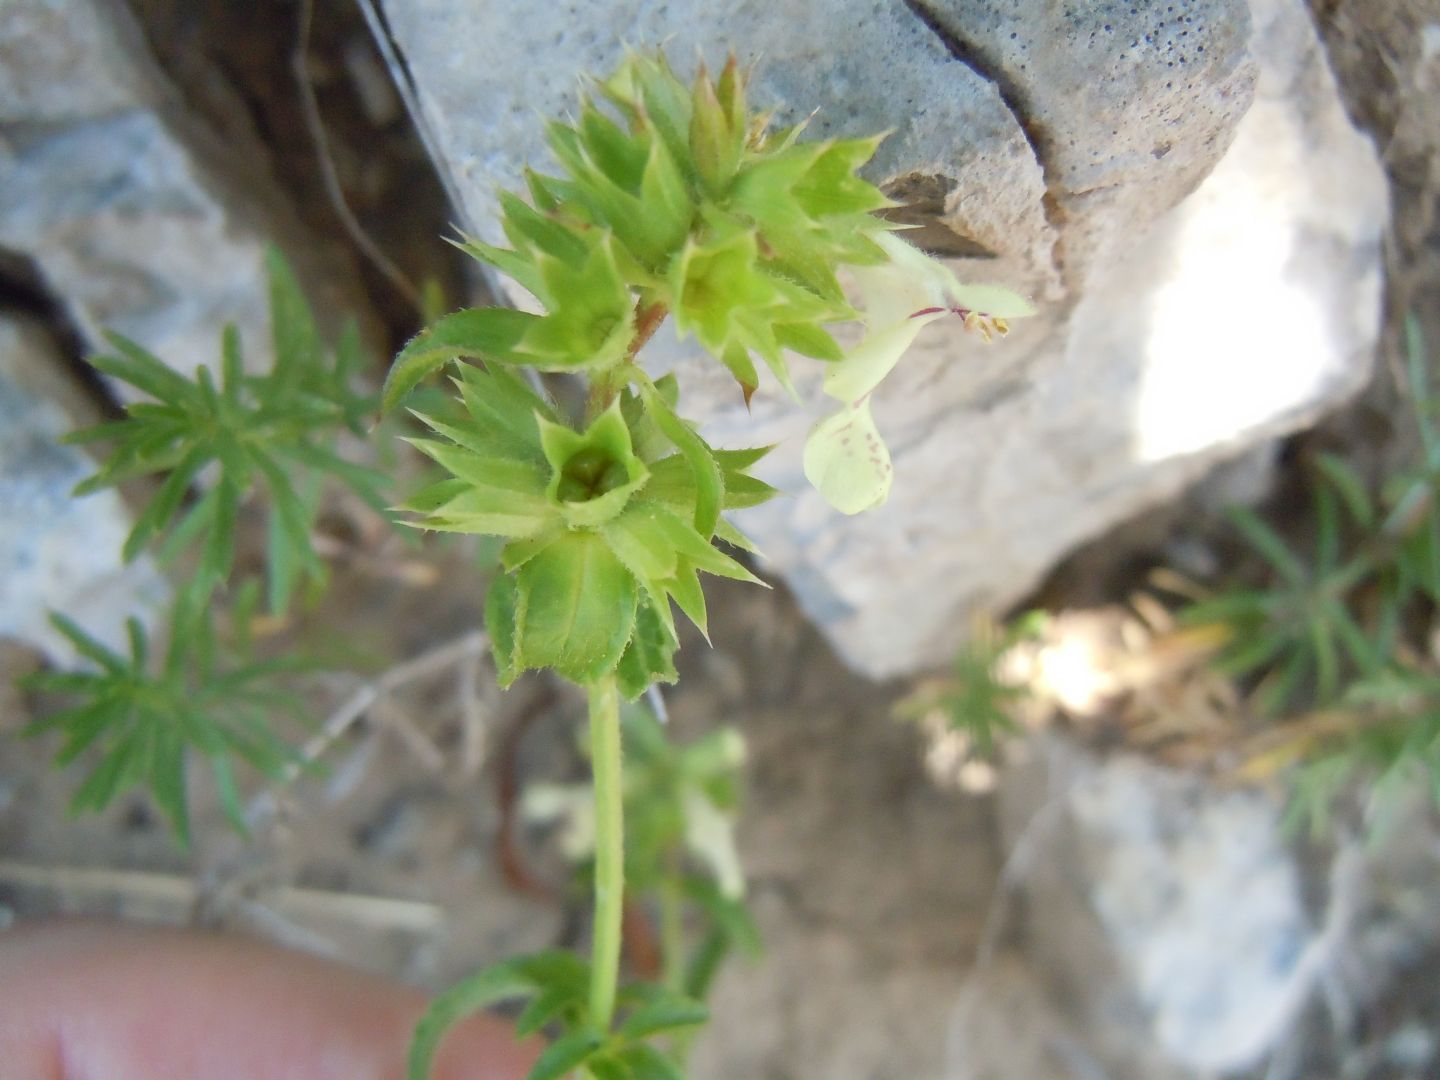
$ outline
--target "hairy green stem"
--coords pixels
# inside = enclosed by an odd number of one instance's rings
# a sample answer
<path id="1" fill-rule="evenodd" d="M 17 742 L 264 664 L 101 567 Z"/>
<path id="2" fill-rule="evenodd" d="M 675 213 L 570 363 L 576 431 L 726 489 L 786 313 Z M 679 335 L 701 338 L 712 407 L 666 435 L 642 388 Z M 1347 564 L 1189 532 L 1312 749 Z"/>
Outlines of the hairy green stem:
<path id="1" fill-rule="evenodd" d="M 615 368 L 598 373 L 590 382 L 586 410 L 586 422 L 591 422 L 609 407 L 626 385 L 631 376 L 642 372 L 634 366 L 636 356 L 663 323 L 669 312 L 662 302 L 646 302 L 643 298 L 637 302 L 635 318 L 636 322 L 636 331 L 628 350 L 626 361 Z"/>
<path id="2" fill-rule="evenodd" d="M 618 691 L 614 675 L 608 675 L 589 687 L 589 720 L 595 800 L 596 848 L 594 879 L 595 904 L 590 999 L 591 1021 L 599 1030 L 608 1031 L 614 1014 L 621 945 L 624 892 L 622 759 Z"/>

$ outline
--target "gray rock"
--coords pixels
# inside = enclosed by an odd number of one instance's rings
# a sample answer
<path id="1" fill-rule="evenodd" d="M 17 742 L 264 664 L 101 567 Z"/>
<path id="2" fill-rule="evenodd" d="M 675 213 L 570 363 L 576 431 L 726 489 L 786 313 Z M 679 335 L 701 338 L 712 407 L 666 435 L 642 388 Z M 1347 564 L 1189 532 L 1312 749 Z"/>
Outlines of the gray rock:
<path id="1" fill-rule="evenodd" d="M 70 489 L 94 472 L 94 462 L 77 448 L 61 445 L 58 438 L 79 424 L 92 422 L 81 395 L 60 376 L 59 357 L 51 341 L 33 324 L 0 318 L 0 507 L 0 637 L 13 637 L 39 648 L 60 665 L 74 661 L 73 649 L 48 623 L 49 612 L 61 610 L 94 636 L 116 648 L 124 648 L 124 617 L 134 614 L 146 621 L 165 596 L 166 586 L 148 556 L 123 566 L 119 552 L 130 526 L 129 512 L 113 490 L 74 499 Z"/>
<path id="2" fill-rule="evenodd" d="M 1245 10 L 1233 1 L 1091 5 L 1073 15 L 1048 2 L 931 4 L 922 17 L 900 4 L 863 9 L 835 0 L 791 4 L 578 6 L 548 21 L 513 3 L 389 2 L 387 12 L 416 79 L 424 115 L 477 229 L 494 236 L 492 184 L 513 185 L 523 164 L 544 161 L 539 117 L 571 105 L 580 72 L 603 73 L 619 58 L 617 41 L 666 42 L 682 61 L 695 45 L 762 57 L 754 97 L 793 118 L 819 106 L 818 133 L 894 130 L 871 174 L 931 214 L 947 251 L 990 250 L 997 257 L 957 259 L 959 273 L 1031 290 L 1043 311 L 990 350 L 943 323 L 931 328 L 874 398 L 875 419 L 891 443 L 897 475 L 889 504 L 876 513 L 843 520 L 804 484 L 799 457 L 806 427 L 828 407 L 815 399 L 817 372 L 796 381 L 812 404 L 801 410 L 762 389 L 747 416 L 724 370 L 683 344 L 658 339 L 648 357 L 681 368 L 688 414 L 707 418 L 707 432 L 724 444 L 780 443 L 766 477 L 795 496 L 746 513 L 740 520 L 850 664 L 876 677 L 943 662 L 962 639 L 975 609 L 1002 610 L 1020 599 L 1073 547 L 1180 492 L 1220 463 L 1313 420 L 1364 384 L 1379 328 L 1380 233 L 1387 209 L 1383 174 L 1370 144 L 1348 124 L 1301 0 L 1256 0 L 1247 59 Z M 1240 120 L 1257 77 L 1257 103 Z"/>
<path id="3" fill-rule="evenodd" d="M 112 330 L 138 342 L 176 368 L 187 371 L 217 360 L 219 329 L 229 321 L 240 326 L 252 366 L 263 369 L 268 329 L 263 272 L 264 237 L 259 231 L 237 228 L 229 206 L 206 184 L 194 161 L 155 112 L 131 110 L 36 135 L 6 131 L 12 155 L 4 178 L 8 196 L 0 217 L 0 244 L 30 254 L 90 344 L 103 348 L 103 331 Z"/>
<path id="4" fill-rule="evenodd" d="M 0 32 L 0 113 L 5 124 L 61 124 L 159 103 L 161 85 L 154 72 L 134 62 L 147 54 L 143 36 L 118 3 L 58 0 L 17 0 L 6 5 L 6 18 Z"/>
<path id="5" fill-rule="evenodd" d="M 954 1008 L 947 1034 L 943 1080 L 1103 1080 L 1191 1080 L 1192 1073 L 1136 1046 L 1134 1067 L 1117 1069 L 1114 1061 L 1104 1061 L 1090 1045 L 1091 1039 L 1074 1015 L 1055 1000 L 1054 991 L 1041 971 L 1019 954 L 1005 954 L 983 962 L 967 977 Z"/>
<path id="6" fill-rule="evenodd" d="M 1066 1008 L 1076 1030 L 1084 1031 L 1087 1053 L 1105 1064 L 1104 1075 L 1139 1078 L 1160 1075 L 1158 1062 L 1207 1075 L 1251 1066 L 1286 1033 L 1318 979 L 1323 937 L 1305 913 L 1300 868 L 1281 835 L 1279 804 L 1254 791 L 1218 789 L 1203 777 L 1171 771 L 1132 756 L 1096 761 L 1054 742 L 1034 767 L 1007 772 L 1001 786 L 1002 826 L 1013 854 L 1010 875 L 1021 891 L 1025 951 Z M 1149 1029 L 1151 1045 L 1135 1035 Z"/>
<path id="7" fill-rule="evenodd" d="M 11 0 L 0 23 L 0 186 L 0 245 L 33 260 L 51 292 L 63 303 L 89 344 L 99 347 L 103 328 L 114 330 L 141 343 L 174 367 L 187 371 L 217 356 L 220 329 L 229 321 L 240 327 L 252 369 L 268 364 L 268 327 L 263 255 L 267 241 L 279 241 L 304 272 L 317 269 L 313 243 L 264 173 L 264 149 L 232 133 L 225 142 L 193 117 L 154 60 L 135 20 L 119 0 Z M 327 306 L 356 307 L 354 284 L 326 270 L 306 274 Z"/>
<path id="8" fill-rule="evenodd" d="M 1094 265 L 1132 246 L 1135 227 L 1151 221 L 1194 189 L 1226 147 L 1249 103 L 1256 71 L 1247 51 L 1249 14 L 1245 0 L 1181 0 L 1174 2 L 1111 0 L 1068 5 L 989 0 L 913 0 L 952 47 L 1000 87 L 1033 142 L 1045 170 L 1051 214 L 1062 241 L 1056 257 L 1072 290 L 1080 288 Z"/>
<path id="9" fill-rule="evenodd" d="M 1391 1010 L 1408 974 L 1423 969 L 1440 938 L 1440 916 L 1430 900 L 1440 882 L 1440 857 L 1432 791 L 1424 776 L 1394 777 L 1362 798 L 1340 800 L 1323 844 L 1298 845 L 1281 826 L 1283 789 L 1261 792 L 1166 768 L 1132 755 L 1099 759 L 1058 738 L 1047 738 L 1018 750 L 999 776 L 999 822 L 1007 859 L 1004 893 L 975 970 L 960 993 L 951 1030 L 950 1080 L 1006 1075 L 1000 1009 L 1028 1034 L 1021 1047 L 1068 1063 L 1035 1076 L 1111 1077 L 1115 1080 L 1186 1080 L 1249 1069 L 1268 1056 L 1269 1076 L 1310 1076 L 1307 1065 L 1352 1051 L 1361 1013 Z M 991 957 L 1004 929 L 1014 929 L 1015 952 Z M 1434 1053 L 1427 1044 L 1409 1048 L 1421 1056 Z"/>

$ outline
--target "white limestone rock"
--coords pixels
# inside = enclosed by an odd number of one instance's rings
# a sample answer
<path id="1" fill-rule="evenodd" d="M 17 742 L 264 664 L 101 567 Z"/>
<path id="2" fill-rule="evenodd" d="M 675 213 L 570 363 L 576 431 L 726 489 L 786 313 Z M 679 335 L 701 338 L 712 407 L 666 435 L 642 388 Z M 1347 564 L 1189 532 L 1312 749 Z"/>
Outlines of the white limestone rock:
<path id="1" fill-rule="evenodd" d="M 113 489 L 74 499 L 70 490 L 94 472 L 94 463 L 82 450 L 59 443 L 62 434 L 98 418 L 87 414 L 82 395 L 62 377 L 57 351 L 44 333 L 33 324 L 0 317 L 0 525 L 0 637 L 16 638 L 40 649 L 56 664 L 67 665 L 76 660 L 70 644 L 48 623 L 51 611 L 63 612 L 91 634 L 117 650 L 124 650 L 124 619 L 133 614 L 147 623 L 166 595 L 166 585 L 148 556 L 126 567 L 121 561 L 120 550 L 131 523 L 127 508 Z"/>
<path id="2" fill-rule="evenodd" d="M 264 147 L 234 131 L 222 139 L 193 113 L 157 64 L 134 17 L 120 0 L 7 0 L 0 22 L 0 233 L 0 246 L 33 261 L 50 292 L 61 302 L 90 347 L 103 348 L 102 330 L 114 330 L 140 343 L 169 364 L 184 372 L 217 359 L 220 330 L 229 322 L 240 327 L 248 366 L 263 371 L 270 358 L 264 251 L 272 241 L 285 249 L 325 312 L 347 310 L 361 316 L 356 285 L 324 256 L 267 174 Z"/>
<path id="3" fill-rule="evenodd" d="M 1053 741 L 1029 767 L 1005 771 L 1001 785 L 1002 829 L 1012 856 L 1011 876 L 1021 893 L 1025 952 L 1084 1039 L 1087 1054 L 1104 1064 L 1105 1075 L 1148 1077 L 1161 1073 L 1159 1062 L 1203 1076 L 1252 1066 L 1284 1036 L 1315 986 L 1323 953 L 1323 937 L 1306 912 L 1299 866 L 1282 833 L 1279 803 L 1255 791 L 1218 789 L 1204 777 L 1173 771 L 1132 756 L 1098 760 Z"/>

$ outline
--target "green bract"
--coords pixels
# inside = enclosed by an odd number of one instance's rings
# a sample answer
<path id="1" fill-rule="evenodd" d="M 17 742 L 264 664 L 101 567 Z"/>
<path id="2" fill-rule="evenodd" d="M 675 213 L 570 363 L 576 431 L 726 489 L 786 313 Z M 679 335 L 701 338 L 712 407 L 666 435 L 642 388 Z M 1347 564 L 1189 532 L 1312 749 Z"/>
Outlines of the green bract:
<path id="1" fill-rule="evenodd" d="M 874 239 L 891 227 L 873 213 L 892 205 L 880 191 L 854 173 L 873 153 L 879 139 L 797 143 L 800 127 L 773 135 L 747 111 L 743 76 L 733 58 L 714 82 L 703 70 L 691 89 L 680 82 L 663 59 L 633 55 L 583 103 L 574 123 L 551 123 L 546 136 L 563 175 L 527 174 L 529 201 L 508 193 L 500 195 L 501 226 L 510 248 L 467 237 L 459 246 L 533 293 L 544 314 L 474 310 L 455 313 L 416 337 L 399 355 L 387 387 L 386 405 L 394 404 L 428 372 L 459 356 L 548 369 L 598 371 L 622 363 L 635 335 L 637 318 L 648 309 L 675 312 L 680 332 L 692 334 L 734 374 L 747 400 L 759 384 L 752 355 L 758 354 L 785 388 L 791 386 L 784 350 L 832 362 L 842 355 L 825 324 L 855 317 L 835 276 L 840 265 L 880 265 L 887 255 Z"/>
<path id="2" fill-rule="evenodd" d="M 552 406 L 506 369 L 465 367 L 457 381 L 470 421 L 462 424 L 419 415 L 440 438 L 410 440 L 451 475 L 419 492 L 403 509 L 419 512 L 425 528 L 500 536 L 509 540 L 502 553 L 503 574 L 491 587 L 486 613 L 503 684 L 531 668 L 549 667 L 582 684 L 616 671 L 632 699 L 657 679 L 673 681 L 672 657 L 676 644 L 671 600 L 704 631 L 707 614 L 698 572 L 756 581 L 746 569 L 711 543 L 716 536 L 743 543 L 743 538 L 719 518 L 722 509 L 754 504 L 773 490 L 744 472 L 765 451 L 716 452 L 675 414 L 666 396 L 674 384 L 645 385 L 638 396 L 625 392 L 581 432 L 563 422 Z"/>

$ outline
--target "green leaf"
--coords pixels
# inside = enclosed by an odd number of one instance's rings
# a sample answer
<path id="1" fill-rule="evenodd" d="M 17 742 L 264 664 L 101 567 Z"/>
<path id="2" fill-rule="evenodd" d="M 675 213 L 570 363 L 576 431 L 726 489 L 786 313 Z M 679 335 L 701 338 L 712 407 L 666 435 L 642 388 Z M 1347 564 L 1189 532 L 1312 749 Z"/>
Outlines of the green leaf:
<path id="1" fill-rule="evenodd" d="M 741 509 L 761 505 L 781 494 L 779 490 L 767 483 L 747 474 L 741 473 L 726 473 L 725 509 Z M 742 542 L 741 547 L 747 546 Z"/>
<path id="2" fill-rule="evenodd" d="M 407 1080 L 429 1080 L 431 1065 L 446 1032 L 466 1016 L 508 999 L 527 995 L 533 988 L 533 982 L 519 973 L 516 962 L 505 962 L 472 974 L 434 999 L 416 1026 L 409 1049 L 407 1068 Z"/>
<path id="3" fill-rule="evenodd" d="M 215 497 L 214 514 L 197 573 L 197 579 L 213 586 L 223 583 L 228 576 L 234 560 L 238 516 L 241 492 L 226 476 L 213 489 Z"/>
<path id="4" fill-rule="evenodd" d="M 537 1033 L 548 1024 L 559 1017 L 566 1009 L 576 1004 L 577 996 L 571 988 L 560 986 L 544 988 L 529 1003 L 516 1019 L 514 1024 L 515 1034 L 518 1039 L 523 1039 Z"/>
<path id="5" fill-rule="evenodd" d="M 1254 512 L 1242 507 L 1231 508 L 1228 515 L 1233 524 L 1241 531 L 1252 546 L 1287 581 L 1293 584 L 1303 584 L 1307 575 L 1303 564 L 1273 529 L 1262 521 Z"/>
<path id="6" fill-rule="evenodd" d="M 716 928 L 706 934 L 689 958 L 685 979 L 685 990 L 697 998 L 707 996 L 722 963 L 731 950 L 730 937 L 722 929 Z"/>
<path id="7" fill-rule="evenodd" d="M 707 607 L 703 589 L 695 569 L 686 560 L 682 560 L 675 574 L 665 582 L 665 588 L 670 597 L 687 617 L 700 631 L 709 642 Z"/>
<path id="8" fill-rule="evenodd" d="M 139 516 L 126 539 L 121 555 L 126 563 L 133 561 L 149 540 L 166 526 L 175 515 L 196 475 L 209 459 L 203 447 L 196 446 L 191 449 L 173 470 Z"/>
<path id="9" fill-rule="evenodd" d="M 63 726 L 66 734 L 65 742 L 55 756 L 55 764 L 62 767 L 71 763 L 92 745 L 101 735 L 121 727 L 127 723 L 130 711 L 129 703 L 122 700 L 103 699 L 88 706 L 61 712 L 42 721 L 37 721 L 26 727 L 26 734 L 33 735 L 57 726 Z"/>
<path id="10" fill-rule="evenodd" d="M 1307 629 L 1316 671 L 1317 699 L 1326 704 L 1333 699 L 1338 688 L 1340 675 L 1339 660 L 1335 639 L 1331 628 L 1321 617 L 1311 620 Z"/>
<path id="11" fill-rule="evenodd" d="M 106 332 L 103 337 L 120 355 L 102 355 L 90 359 L 91 365 L 103 373 L 129 383 L 159 401 L 179 405 L 195 406 L 198 394 L 194 385 L 134 342 L 114 332 Z"/>
<path id="12" fill-rule="evenodd" d="M 1433 467 L 1440 458 L 1440 436 L 1436 432 L 1432 417 L 1434 403 L 1429 390 L 1427 351 L 1419 317 L 1412 311 L 1406 313 L 1405 324 L 1406 366 L 1411 400 L 1426 462 Z"/>
<path id="13" fill-rule="evenodd" d="M 636 1044 L 629 1047 L 617 1056 L 630 1070 L 635 1080 L 685 1080 L 683 1073 L 671 1060 L 652 1047 L 645 1044 Z"/>
<path id="14" fill-rule="evenodd" d="M 539 321 L 535 315 L 504 308 L 490 307 L 463 310 L 450 314 L 414 337 L 397 356 L 382 387 L 381 412 L 389 412 L 428 375 L 455 359 L 463 357 L 504 362 L 511 361 L 516 347 L 529 329 Z"/>
<path id="15" fill-rule="evenodd" d="M 171 822 L 181 847 L 189 847 L 190 832 L 186 792 L 184 745 L 172 726 L 158 727 L 154 735 L 155 743 L 151 768 L 152 787 L 156 800 Z"/>
<path id="16" fill-rule="evenodd" d="M 747 409 L 755 392 L 758 388 L 758 373 L 747 349 L 737 341 L 731 341 L 720 354 L 722 362 L 731 373 L 740 387 Z"/>
<path id="17" fill-rule="evenodd" d="M 542 253 L 572 266 L 581 266 L 590 252 L 590 245 L 577 231 L 552 214 L 539 212 L 511 193 L 502 193 L 500 197 L 504 228 L 507 236 L 517 249 L 533 254 Z M 550 306 L 556 298 L 546 296 L 543 291 L 536 294 Z M 532 259 L 529 264 L 538 274 L 538 268 Z"/>
<path id="18" fill-rule="evenodd" d="M 319 577 L 323 574 L 323 565 L 311 545 L 312 510 L 295 491 L 284 471 L 263 452 L 257 450 L 252 453 L 255 461 L 268 480 L 272 501 L 267 548 L 267 561 L 270 578 L 269 599 L 272 613 L 281 614 L 285 611 L 297 576 L 306 573 Z"/>
<path id="19" fill-rule="evenodd" d="M 573 953 L 557 949 L 544 951 L 517 958 L 515 962 L 516 968 L 538 988 L 547 987 L 565 987 L 578 999 L 587 992 L 590 970 L 588 962 Z"/>
<path id="20" fill-rule="evenodd" d="M 515 513 L 527 513 L 537 507 L 543 512 L 545 491 L 551 477 L 542 462 L 529 457 L 517 458 L 487 454 L 459 446 L 422 439 L 406 439 L 410 443 L 444 468 L 455 478 L 465 482 L 465 489 L 486 488 L 502 491 L 516 497 Z"/>
<path id="21" fill-rule="evenodd" d="M 126 666 L 123 658 L 86 633 L 81 627 L 68 617 L 58 612 L 51 612 L 50 622 L 71 644 L 78 653 L 111 674 L 121 674 Z"/>
<path id="22" fill-rule="evenodd" d="M 238 788 L 230 761 L 223 753 L 211 755 L 209 759 L 222 809 L 231 826 L 242 839 L 250 840 L 250 835 L 244 807 L 241 801 Z"/>
<path id="23" fill-rule="evenodd" d="M 696 569 L 710 574 L 769 588 L 766 584 L 739 563 L 713 546 L 711 542 L 695 531 L 687 522 L 660 508 L 654 510 L 654 518 L 680 556 L 694 564 Z"/>
<path id="24" fill-rule="evenodd" d="M 1250 639 L 1241 638 L 1222 654 L 1217 663 L 1217 669 L 1230 674 L 1239 675 L 1248 674 L 1264 667 L 1285 650 L 1288 644 L 1286 637 L 1282 633 L 1262 632 Z"/>
<path id="25" fill-rule="evenodd" d="M 734 177 L 744 149 L 745 129 L 743 121 L 737 127 L 733 125 L 733 115 L 722 106 L 714 85 L 703 66 L 694 83 L 689 134 L 689 148 L 698 173 L 711 195 L 719 195 Z"/>
<path id="26" fill-rule="evenodd" d="M 274 356 L 274 372 L 280 385 L 295 386 L 303 382 L 321 355 L 320 336 L 304 294 L 291 268 L 278 249 L 272 245 L 268 247 L 265 254 L 269 287 L 269 298 Z"/>
<path id="27" fill-rule="evenodd" d="M 645 600 L 638 605 L 634 632 L 617 666 L 616 673 L 621 692 L 628 701 L 635 701 L 657 682 L 672 684 L 679 678 L 674 665 L 674 656 L 679 644 L 672 629 L 656 612 L 654 605 L 670 603 L 663 593 L 658 597 Z"/>
<path id="28" fill-rule="evenodd" d="M 267 601 L 270 612 L 275 615 L 281 615 L 287 610 L 299 573 L 294 547 L 279 513 L 272 513 L 267 524 Z"/>
<path id="29" fill-rule="evenodd" d="M 133 769 L 138 748 L 133 740 L 126 739 L 113 747 L 94 769 L 90 772 L 70 800 L 69 809 L 71 813 L 103 810 L 111 801 L 125 780 L 126 774 Z"/>
<path id="30" fill-rule="evenodd" d="M 529 325 L 522 344 L 524 360 L 543 370 L 559 371 L 608 368 L 623 360 L 633 339 L 634 325 L 631 292 L 619 269 L 613 240 L 603 236 L 594 246 L 584 264 L 577 268 L 555 259 L 541 257 L 539 263 L 547 291 L 559 299 L 555 308 Z"/>
<path id="31" fill-rule="evenodd" d="M 588 684 L 615 668 L 633 631 L 637 601 L 637 583 L 597 533 L 575 532 L 548 546 L 524 565 L 516 575 L 518 598 L 516 606 L 517 668 L 550 668 L 577 683 Z"/>
<path id="32" fill-rule="evenodd" d="M 508 574 L 500 574 L 490 583 L 485 602 L 485 624 L 491 642 L 492 654 L 497 670 L 497 682 L 502 689 L 510 686 L 524 669 L 517 652 L 518 643 L 516 626 L 518 603 L 518 590 L 514 577 Z"/>
<path id="33" fill-rule="evenodd" d="M 652 144 L 641 182 L 640 198 L 646 210 L 641 219 L 646 223 L 652 249 L 660 253 L 658 264 L 661 269 L 668 255 L 679 248 L 690 231 L 696 210 L 691 200 L 683 174 L 663 142 L 657 141 Z"/>
<path id="34" fill-rule="evenodd" d="M 1357 524 L 1362 528 L 1369 530 L 1375 527 L 1376 517 L 1374 505 L 1363 481 L 1353 467 L 1343 459 L 1331 454 L 1322 454 L 1315 463 L 1321 473 L 1334 487 Z"/>
<path id="35" fill-rule="evenodd" d="M 625 1064 L 612 1058 L 596 1056 L 586 1062 L 586 1067 L 590 1072 L 595 1080 L 634 1080 L 634 1074 Z"/>
<path id="36" fill-rule="evenodd" d="M 579 1030 L 567 1034 L 558 1039 L 545 1050 L 527 1075 L 526 1080 L 559 1080 L 590 1058 L 605 1042 L 604 1036 L 592 1030 Z"/>
<path id="37" fill-rule="evenodd" d="M 1308 653 L 1300 649 L 1294 649 L 1288 655 L 1279 668 L 1266 677 L 1257 689 L 1254 700 L 1257 710 L 1262 714 L 1272 716 L 1279 714 L 1295 696 L 1311 669 L 1311 660 Z"/>
<path id="38" fill-rule="evenodd" d="M 627 1017 L 620 1027 L 619 1032 L 623 1038 L 638 1040 L 663 1031 L 706 1023 L 709 1018 L 709 1011 L 703 1003 L 689 998 L 674 994 L 666 994 L 638 1008 Z"/>
<path id="39" fill-rule="evenodd" d="M 240 406 L 244 387 L 244 371 L 241 340 L 238 328 L 232 323 L 226 325 L 222 331 L 222 391 L 227 402 L 233 406 Z"/>
<path id="40" fill-rule="evenodd" d="M 668 578 L 676 572 L 678 556 L 675 545 L 665 528 L 656 522 L 657 508 L 643 502 L 639 502 L 604 527 L 602 533 L 606 542 L 617 557 L 637 579 L 645 582 Z"/>
<path id="41" fill-rule="evenodd" d="M 742 532 L 722 517 L 718 524 L 715 538 L 748 553 L 759 555 L 759 550 L 751 540 Z"/>
<path id="42" fill-rule="evenodd" d="M 778 323 L 774 328 L 778 344 L 797 353 L 827 362 L 837 362 L 843 358 L 843 351 L 828 332 L 816 325 L 804 323 Z"/>
<path id="43" fill-rule="evenodd" d="M 719 464 L 709 445 L 679 417 L 657 392 L 648 387 L 642 387 L 642 395 L 648 413 L 689 464 L 694 478 L 696 497 L 693 523 L 697 532 L 707 539 L 713 535 L 725 497 L 724 478 Z"/>

